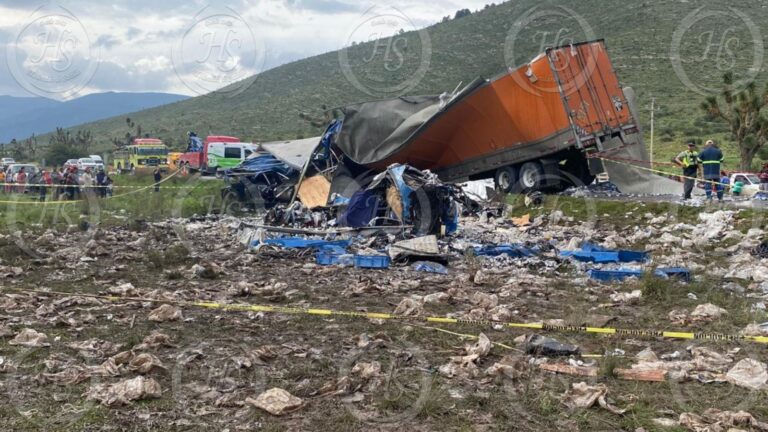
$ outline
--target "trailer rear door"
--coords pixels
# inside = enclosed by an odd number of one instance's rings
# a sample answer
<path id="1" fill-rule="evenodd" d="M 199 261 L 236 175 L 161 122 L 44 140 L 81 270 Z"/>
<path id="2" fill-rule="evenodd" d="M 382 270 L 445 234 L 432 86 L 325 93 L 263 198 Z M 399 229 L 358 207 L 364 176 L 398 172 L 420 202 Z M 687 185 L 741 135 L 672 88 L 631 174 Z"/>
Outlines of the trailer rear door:
<path id="1" fill-rule="evenodd" d="M 548 49 L 547 55 L 560 88 L 566 109 L 575 133 L 579 138 L 580 147 L 591 145 L 601 136 L 616 134 L 620 131 L 637 131 L 636 123 L 630 112 L 627 101 L 606 51 L 603 41 L 596 41 Z"/>

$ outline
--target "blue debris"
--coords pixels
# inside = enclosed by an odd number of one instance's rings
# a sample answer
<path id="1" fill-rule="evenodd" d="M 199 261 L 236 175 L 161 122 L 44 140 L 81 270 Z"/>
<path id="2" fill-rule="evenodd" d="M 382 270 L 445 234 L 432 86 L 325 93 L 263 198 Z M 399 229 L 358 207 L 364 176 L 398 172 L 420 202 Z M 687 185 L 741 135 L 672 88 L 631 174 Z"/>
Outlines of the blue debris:
<path id="1" fill-rule="evenodd" d="M 440 274 L 448 274 L 448 269 L 441 264 L 433 262 L 425 261 L 420 261 L 413 263 L 411 267 L 416 271 Z"/>
<path id="2" fill-rule="evenodd" d="M 337 240 L 333 241 L 323 240 L 313 240 L 300 237 L 283 237 L 285 238 L 268 239 L 264 240 L 263 244 L 268 245 L 276 245 L 285 248 L 297 248 L 301 249 L 312 248 L 316 249 L 334 246 L 345 248 L 351 244 L 351 240 Z M 259 240 L 254 240 L 250 246 L 254 247 L 260 244 Z"/>
<path id="3" fill-rule="evenodd" d="M 604 263 L 613 263 L 644 262 L 648 260 L 649 252 L 644 252 L 624 250 L 608 250 L 592 243 L 583 243 L 581 250 L 569 251 L 560 251 L 560 257 L 571 257 L 579 261 L 585 262 Z"/>
<path id="4" fill-rule="evenodd" d="M 619 269 L 607 270 L 590 269 L 587 273 L 591 279 L 602 281 L 622 281 L 633 276 L 639 278 L 643 276 L 643 270 L 638 269 L 620 268 Z M 691 281 L 690 270 L 683 268 L 657 268 L 653 273 L 654 276 L 664 279 L 677 278 L 687 282 Z"/>
<path id="5" fill-rule="evenodd" d="M 512 257 L 528 257 L 535 256 L 539 251 L 535 248 L 528 248 L 518 244 L 509 244 L 505 245 L 476 247 L 473 249 L 476 256 L 493 256 L 508 255 Z"/>
<path id="6" fill-rule="evenodd" d="M 324 245 L 326 246 L 321 246 L 316 254 L 316 263 L 320 265 L 342 265 L 344 264 L 351 265 L 351 260 L 343 258 L 345 257 L 351 257 L 343 247 L 336 245 Z"/>
<path id="7" fill-rule="evenodd" d="M 354 258 L 355 267 L 362 268 L 381 269 L 385 269 L 389 267 L 390 263 L 390 257 L 385 255 L 355 255 Z"/>

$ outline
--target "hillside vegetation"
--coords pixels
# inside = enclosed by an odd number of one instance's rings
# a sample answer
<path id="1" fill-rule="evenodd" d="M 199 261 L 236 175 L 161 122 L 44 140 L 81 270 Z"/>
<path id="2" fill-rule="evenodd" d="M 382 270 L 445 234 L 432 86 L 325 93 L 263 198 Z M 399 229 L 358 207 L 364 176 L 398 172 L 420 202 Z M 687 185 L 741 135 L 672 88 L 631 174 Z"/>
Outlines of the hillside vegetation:
<path id="1" fill-rule="evenodd" d="M 477 76 L 489 77 L 528 60 L 540 52 L 542 45 L 560 44 L 592 38 L 604 38 L 620 79 L 637 90 L 642 110 L 641 119 L 648 137 L 651 98 L 656 98 L 656 156 L 667 158 L 689 137 L 727 139 L 725 125 L 705 121 L 699 106 L 705 97 L 693 89 L 703 87 L 716 92 L 723 73 L 730 70 L 742 78 L 752 73 L 761 84 L 765 78 L 761 59 L 765 33 L 762 29 L 768 28 L 768 8 L 758 0 L 730 0 L 727 7 L 716 0 L 663 0 L 628 2 L 613 0 L 576 0 L 542 2 L 538 0 L 514 0 L 427 28 L 429 43 L 424 45 L 424 33 L 413 31 L 402 34 L 408 41 L 402 44 L 403 64 L 387 71 L 378 57 L 367 63 L 363 60 L 374 51 L 374 43 L 356 44 L 347 51 L 351 73 L 363 83 L 374 83 L 378 86 L 405 81 L 408 77 L 417 76 L 425 55 L 429 63 L 417 85 L 407 91 L 409 95 L 451 91 L 460 83 L 467 83 Z M 229 134 L 256 141 L 311 136 L 320 132 L 320 127 L 300 118 L 300 112 L 322 120 L 324 107 L 331 108 L 354 102 L 397 95 L 362 91 L 354 86 L 342 71 L 339 52 L 332 52 L 284 65 L 263 73 L 245 90 L 234 96 L 223 91 L 132 114 L 131 120 L 141 125 L 143 131 L 159 137 L 176 146 L 181 146 L 189 129 L 201 134 Z M 109 149 L 112 138 L 122 138 L 127 131 L 125 115 L 80 126 L 91 130 L 99 148 Z"/>

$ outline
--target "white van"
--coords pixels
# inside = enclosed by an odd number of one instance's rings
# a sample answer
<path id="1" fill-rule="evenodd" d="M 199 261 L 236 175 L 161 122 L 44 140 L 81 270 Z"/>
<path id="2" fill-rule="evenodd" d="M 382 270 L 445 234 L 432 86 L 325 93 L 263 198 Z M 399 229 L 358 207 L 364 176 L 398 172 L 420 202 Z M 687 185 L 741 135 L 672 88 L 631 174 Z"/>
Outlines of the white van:
<path id="1" fill-rule="evenodd" d="M 98 155 L 89 155 L 89 158 L 93 160 L 96 166 L 97 171 L 98 170 L 103 170 L 104 168 L 104 163 L 102 158 Z"/>
<path id="2" fill-rule="evenodd" d="M 232 142 L 228 143 L 216 142 L 212 142 L 208 144 L 207 159 L 207 170 L 213 173 L 235 167 L 251 155 L 262 151 L 260 145 L 252 143 Z"/>

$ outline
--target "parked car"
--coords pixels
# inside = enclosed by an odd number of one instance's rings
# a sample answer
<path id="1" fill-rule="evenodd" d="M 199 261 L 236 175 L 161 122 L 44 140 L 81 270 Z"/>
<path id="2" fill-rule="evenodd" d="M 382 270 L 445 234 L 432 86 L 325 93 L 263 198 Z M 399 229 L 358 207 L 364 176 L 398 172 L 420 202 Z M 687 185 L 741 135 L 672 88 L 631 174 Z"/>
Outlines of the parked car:
<path id="1" fill-rule="evenodd" d="M 1 169 L 5 170 L 9 165 L 14 164 L 16 163 L 14 159 L 12 158 L 6 157 L 0 159 L 0 169 Z"/>
<path id="2" fill-rule="evenodd" d="M 6 171 L 6 183 L 15 183 L 14 178 L 21 170 L 23 168 L 26 174 L 25 184 L 30 184 L 30 180 L 35 177 L 38 171 L 38 167 L 33 164 L 12 164 L 7 167 Z"/>
<path id="3" fill-rule="evenodd" d="M 88 169 L 92 171 L 96 170 L 98 168 L 98 164 L 92 159 L 90 158 L 81 158 L 77 160 L 77 167 L 79 171 L 84 171 Z M 102 166 L 103 168 L 103 163 Z"/>
<path id="4" fill-rule="evenodd" d="M 93 160 L 95 162 L 97 171 L 98 170 L 103 170 L 104 168 L 104 163 L 102 158 L 98 155 L 89 155 L 89 158 Z"/>
<path id="5" fill-rule="evenodd" d="M 741 195 L 747 197 L 751 197 L 760 191 L 760 181 L 759 177 L 755 174 L 749 173 L 742 173 L 736 172 L 730 174 L 730 179 L 729 183 L 732 187 L 737 181 L 742 183 L 743 187 Z"/>

